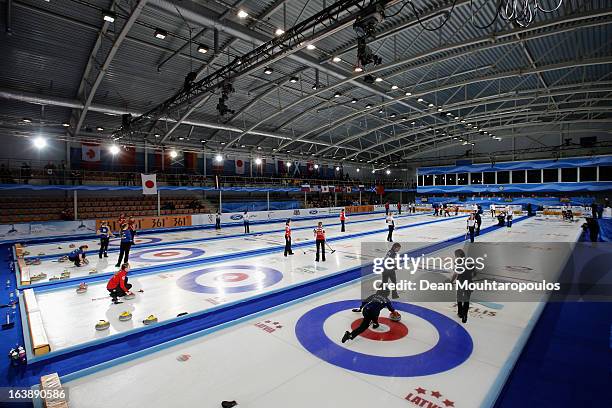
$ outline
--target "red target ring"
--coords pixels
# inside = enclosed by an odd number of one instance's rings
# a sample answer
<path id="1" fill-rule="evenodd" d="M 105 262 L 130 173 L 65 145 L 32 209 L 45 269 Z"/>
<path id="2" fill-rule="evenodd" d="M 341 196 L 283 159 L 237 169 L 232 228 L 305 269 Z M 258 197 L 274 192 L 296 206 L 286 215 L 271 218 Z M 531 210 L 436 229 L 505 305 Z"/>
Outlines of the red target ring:
<path id="1" fill-rule="evenodd" d="M 402 322 L 395 322 L 385 317 L 379 317 L 378 322 L 389 327 L 389 330 L 383 332 L 374 330 L 373 331 L 370 327 L 359 336 L 370 340 L 379 341 L 393 341 L 401 339 L 408 335 L 408 329 Z M 363 319 L 361 318 L 354 321 L 351 325 L 351 329 L 354 330 L 360 325 Z"/>
<path id="2" fill-rule="evenodd" d="M 154 253 L 153 256 L 158 257 L 168 257 L 180 255 L 180 252 L 172 251 L 166 251 L 168 252 L 164 252 Z"/>
<path id="3" fill-rule="evenodd" d="M 232 282 L 237 282 L 245 280 L 249 277 L 249 275 L 244 273 L 225 273 L 215 278 L 215 281 Z"/>

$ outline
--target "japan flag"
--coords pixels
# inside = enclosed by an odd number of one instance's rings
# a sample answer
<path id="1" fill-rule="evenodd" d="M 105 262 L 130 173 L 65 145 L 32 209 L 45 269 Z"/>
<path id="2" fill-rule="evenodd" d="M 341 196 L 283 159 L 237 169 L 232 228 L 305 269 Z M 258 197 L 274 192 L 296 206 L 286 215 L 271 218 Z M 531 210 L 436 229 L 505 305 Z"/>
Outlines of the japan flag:
<path id="1" fill-rule="evenodd" d="M 141 174 L 143 193 L 145 195 L 156 195 L 157 193 L 157 189 L 156 174 Z"/>

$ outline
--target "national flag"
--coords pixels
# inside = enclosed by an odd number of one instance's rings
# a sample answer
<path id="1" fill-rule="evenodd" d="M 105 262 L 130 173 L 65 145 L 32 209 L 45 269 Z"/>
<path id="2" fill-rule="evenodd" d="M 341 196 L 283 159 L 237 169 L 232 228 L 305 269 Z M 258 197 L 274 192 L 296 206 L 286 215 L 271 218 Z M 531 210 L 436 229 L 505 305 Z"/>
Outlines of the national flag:
<path id="1" fill-rule="evenodd" d="M 310 162 L 307 162 L 307 170 L 308 174 L 312 174 L 314 171 L 314 163 L 312 161 L 308 161 Z"/>
<path id="2" fill-rule="evenodd" d="M 82 143 L 82 161 L 89 162 L 100 162 L 100 144 L 94 144 Z"/>
<path id="3" fill-rule="evenodd" d="M 244 174 L 245 167 L 245 163 L 242 159 L 238 158 L 236 159 L 235 160 L 235 172 L 237 175 L 241 175 Z"/>
<path id="4" fill-rule="evenodd" d="M 349 193 L 353 192 L 352 191 L 352 187 L 348 186 L 346 188 L 346 192 Z"/>
<path id="5" fill-rule="evenodd" d="M 324 193 L 329 193 L 329 186 L 321 186 L 321 192 Z"/>
<path id="6" fill-rule="evenodd" d="M 304 192 L 310 192 L 311 190 L 310 185 L 308 184 L 305 184 L 301 185 L 301 191 Z"/>
<path id="7" fill-rule="evenodd" d="M 156 174 L 141 174 L 143 193 L 145 195 L 156 195 L 157 193 L 157 189 Z"/>

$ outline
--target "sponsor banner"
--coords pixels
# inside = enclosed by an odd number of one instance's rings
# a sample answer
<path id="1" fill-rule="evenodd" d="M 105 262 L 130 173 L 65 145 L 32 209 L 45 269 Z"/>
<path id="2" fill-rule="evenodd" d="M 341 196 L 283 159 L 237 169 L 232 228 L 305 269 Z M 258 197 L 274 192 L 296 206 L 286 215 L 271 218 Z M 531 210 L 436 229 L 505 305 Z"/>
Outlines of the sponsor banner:
<path id="1" fill-rule="evenodd" d="M 71 236 L 92 234 L 96 229 L 95 221 L 91 220 L 83 221 L 56 221 L 10 224 L 0 225 L 0 242 L 9 242 L 48 237 L 51 236 Z"/>
<path id="2" fill-rule="evenodd" d="M 250 222 L 258 222 L 276 220 L 285 220 L 291 218 L 315 218 L 323 216 L 340 214 L 343 207 L 334 207 L 330 208 L 293 209 L 285 210 L 263 211 L 248 212 L 248 218 Z M 191 216 L 192 218 L 192 225 L 214 225 L 215 221 L 215 214 L 195 214 Z M 237 212 L 235 213 L 223 213 L 221 216 L 221 222 L 225 224 L 232 223 L 242 223 L 244 220 L 244 212 Z M 372 207 L 370 206 L 362 206 L 365 207 Z"/>
<path id="3" fill-rule="evenodd" d="M 177 215 L 175 216 L 145 217 L 134 218 L 136 230 L 167 228 L 173 228 L 189 226 L 193 225 L 191 215 Z M 95 220 L 95 229 L 98 229 L 102 221 L 106 221 L 113 231 L 119 231 L 120 227 L 117 219 Z"/>
<path id="4" fill-rule="evenodd" d="M 374 210 L 374 206 L 372 205 L 364 205 L 362 206 L 350 206 L 346 207 L 346 213 L 349 214 L 358 213 L 369 212 L 373 212 Z"/>

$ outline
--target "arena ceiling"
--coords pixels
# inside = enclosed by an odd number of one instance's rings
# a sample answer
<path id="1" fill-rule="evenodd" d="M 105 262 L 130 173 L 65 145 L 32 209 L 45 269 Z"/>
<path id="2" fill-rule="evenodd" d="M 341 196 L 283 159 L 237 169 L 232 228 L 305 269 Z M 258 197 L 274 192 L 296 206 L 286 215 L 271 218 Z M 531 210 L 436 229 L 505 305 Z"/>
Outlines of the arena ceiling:
<path id="1" fill-rule="evenodd" d="M 612 0 L 564 0 L 556 12 L 537 12 L 529 25 L 499 17 L 498 2 L 481 0 L 429 1 L 388 1 L 384 20 L 375 27 L 375 38 L 367 40 L 371 51 L 383 60 L 379 65 L 368 64 L 362 72 L 354 72 L 357 61 L 357 34 L 350 24 L 285 57 L 232 80 L 234 90 L 225 103 L 234 113 L 218 115 L 218 90 L 190 106 L 188 113 L 178 118 L 162 118 L 139 134 L 116 142 L 158 146 L 235 155 L 243 154 L 362 163 L 380 167 L 412 160 L 454 147 L 488 146 L 488 150 L 512 150 L 517 134 L 537 145 L 548 145 L 540 135 L 560 135 L 567 129 L 584 133 L 597 132 L 610 136 L 612 116 Z M 271 39 L 331 5 L 331 0 L 74 0 L 3 0 L 4 24 L 0 49 L 0 126 L 5 133 L 29 136 L 41 133 L 68 140 L 100 140 L 113 144 L 113 134 L 121 125 L 121 114 L 130 113 L 135 117 L 153 108 L 185 87 L 185 76 L 192 71 L 201 79 Z M 538 0 L 542 8 L 554 8 L 560 0 Z M 372 84 L 364 81 L 365 74 L 377 79 Z M 563 136 L 553 137 L 554 143 L 560 144 Z"/>

